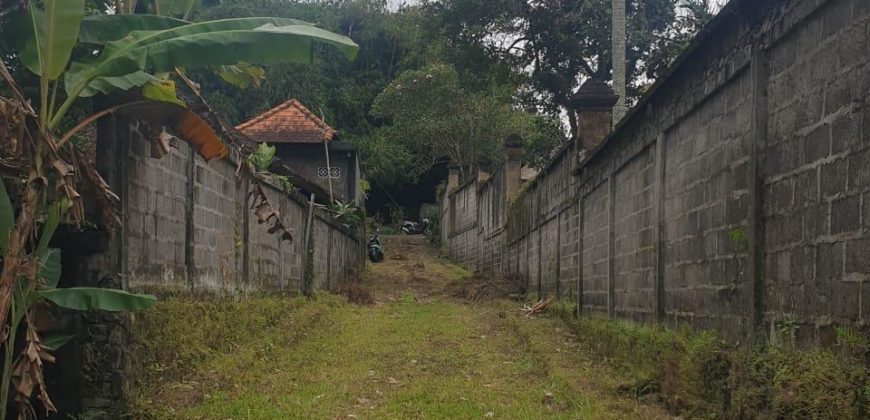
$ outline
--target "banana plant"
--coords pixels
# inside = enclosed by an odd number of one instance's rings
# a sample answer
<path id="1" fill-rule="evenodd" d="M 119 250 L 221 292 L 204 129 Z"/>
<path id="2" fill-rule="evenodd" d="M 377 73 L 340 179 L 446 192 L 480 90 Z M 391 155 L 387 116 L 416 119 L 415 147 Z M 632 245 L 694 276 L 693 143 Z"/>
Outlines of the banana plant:
<path id="1" fill-rule="evenodd" d="M 153 305 L 157 298 L 146 294 L 135 294 L 120 290 L 88 287 L 57 288 L 61 275 L 61 250 L 49 246 L 51 238 L 61 222 L 61 218 L 69 204 L 64 198 L 48 208 L 38 239 L 31 253 L 32 259 L 27 268 L 36 274 L 37 281 L 29 281 L 25 275 L 16 282 L 9 317 L 8 336 L 5 343 L 2 375 L 0 385 L 0 407 L 6 407 L 12 386 L 14 398 L 19 405 L 19 412 L 33 414 L 33 408 L 30 404 L 30 397 L 35 393 L 48 411 L 53 411 L 54 407 L 47 392 L 42 374 L 42 363 L 56 361 L 51 353 L 73 337 L 58 334 L 42 336 L 33 323 L 34 308 L 43 307 L 49 302 L 63 308 L 85 311 L 96 310 L 129 312 L 145 309 Z M 0 250 L 6 251 L 15 224 L 13 207 L 4 182 L 0 181 Z M 23 347 L 16 347 L 17 332 L 23 324 Z M 5 416 L 5 409 L 0 414 Z"/>
<path id="2" fill-rule="evenodd" d="M 31 319 L 34 307 L 48 303 L 68 308 L 83 310 L 138 310 L 153 304 L 153 297 L 114 290 L 83 288 L 56 288 L 60 273 L 60 250 L 49 248 L 49 241 L 61 220 L 69 220 L 73 225 L 82 223 L 85 215 L 76 184 L 82 179 L 89 181 L 104 212 L 114 216 L 113 205 L 117 200 L 92 165 L 82 158 L 69 138 L 105 114 L 156 110 L 174 122 L 173 131 L 183 140 L 191 143 L 206 160 L 227 155 L 225 146 L 204 121 L 173 98 L 172 89 L 158 73 L 177 72 L 179 68 L 199 66 L 228 66 L 246 63 L 310 62 L 316 42 L 337 47 L 353 60 L 357 47 L 351 40 L 297 20 L 274 18 L 229 19 L 195 23 L 166 16 L 123 14 L 85 17 L 85 0 L 22 1 L 20 13 L 0 13 L 1 27 L 21 64 L 39 77 L 38 102 L 25 97 L 1 59 L 0 82 L 5 82 L 10 98 L 0 97 L 0 122 L 16 123 L 25 137 L 0 135 L 0 151 L 15 151 L 13 156 L 0 156 L 0 166 L 12 161 L 17 175 L 5 178 L 19 195 L 10 200 L 5 183 L 0 183 L 0 250 L 3 255 L 0 277 L 0 334 L 4 351 L 0 420 L 4 419 L 10 393 L 28 411 L 31 396 L 36 393 L 48 411 L 54 410 L 42 380 L 42 362 L 53 360 L 51 349 L 63 343 L 63 337 L 41 337 Z M 147 85 L 151 90 L 145 92 L 147 100 L 120 104 L 86 118 L 62 133 L 61 122 L 79 98 Z M 88 57 L 70 64 L 73 48 L 85 45 Z M 186 16 L 196 2 L 189 0 L 183 2 Z M 24 347 L 14 345 L 17 338 L 24 336 Z M 155 0 L 156 7 L 177 2 Z M 12 383 L 16 392 L 8 392 Z"/>

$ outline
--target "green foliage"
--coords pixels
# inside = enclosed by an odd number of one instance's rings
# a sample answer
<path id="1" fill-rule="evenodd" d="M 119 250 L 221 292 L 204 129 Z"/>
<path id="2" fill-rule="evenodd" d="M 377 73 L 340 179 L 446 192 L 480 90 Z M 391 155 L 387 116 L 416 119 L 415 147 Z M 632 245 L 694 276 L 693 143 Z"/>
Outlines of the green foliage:
<path id="1" fill-rule="evenodd" d="M 153 80 L 142 87 L 142 93 L 143 97 L 157 101 L 168 102 L 179 106 L 186 107 L 186 104 L 177 97 L 176 87 L 174 81 L 167 79 L 162 79 L 158 80 Z"/>
<path id="2" fill-rule="evenodd" d="M 313 109 L 322 109 L 327 121 L 360 150 L 366 176 L 372 181 L 387 188 L 399 183 L 412 182 L 435 163 L 446 161 L 450 155 L 436 156 L 436 147 L 403 131 L 405 126 L 386 116 L 373 112 L 372 105 L 388 86 L 409 71 L 421 71 L 437 63 L 455 70 L 454 87 L 458 84 L 465 109 L 474 109 L 474 120 L 487 113 L 497 116 L 520 115 L 519 119 L 507 118 L 504 131 L 516 123 L 523 132 L 529 164 L 539 165 L 550 157 L 552 150 L 563 142 L 565 137 L 557 119 L 528 115 L 524 116 L 511 110 L 520 80 L 501 59 L 483 54 L 483 48 L 466 48 L 460 55 L 440 29 L 429 23 L 434 17 L 428 8 L 416 6 L 390 11 L 381 2 L 320 0 L 309 2 L 260 2 L 249 0 L 236 0 L 201 10 L 195 19 L 216 19 L 251 16 L 260 14 L 300 18 L 319 23 L 324 28 L 347 35 L 360 45 L 360 52 L 353 62 L 332 59 L 335 52 L 328 49 L 319 49 L 314 52 L 312 66 L 317 70 L 301 72 L 296 64 L 269 65 L 265 67 L 268 75 L 255 95 L 227 86 L 214 76 L 203 72 L 196 74 L 196 79 L 202 83 L 205 96 L 217 110 L 227 115 L 232 123 L 239 123 L 291 98 L 295 98 Z M 494 136 L 485 134 L 471 161 L 482 154 L 481 165 L 497 164 L 501 158 L 500 139 L 493 141 Z M 443 132 L 444 126 L 433 127 Z"/>
<path id="3" fill-rule="evenodd" d="M 101 310 L 106 311 L 122 311 L 126 312 L 146 309 L 156 303 L 156 298 L 150 295 L 134 294 L 122 290 L 97 288 L 76 287 L 72 288 L 51 289 L 39 291 L 38 296 L 65 308 L 83 311 Z"/>
<path id="4" fill-rule="evenodd" d="M 360 179 L 358 183 L 358 190 L 364 194 L 364 195 L 368 195 L 371 189 L 371 186 L 368 180 L 364 179 Z"/>
<path id="5" fill-rule="evenodd" d="M 28 13 L 11 20 L 19 32 L 17 38 L 21 52 L 19 57 L 23 64 L 35 74 L 42 76 L 48 80 L 57 80 L 66 67 L 75 45 L 84 11 L 84 0 L 44 0 L 41 8 L 34 2 L 29 2 Z"/>
<path id="6" fill-rule="evenodd" d="M 281 189 L 285 192 L 291 192 L 295 190 L 295 186 L 292 183 L 287 176 L 271 174 L 271 178 L 276 181 L 277 181 Z"/>
<path id="7" fill-rule="evenodd" d="M 346 227 L 350 229 L 357 229 L 363 222 L 365 218 L 365 211 L 361 209 L 351 202 L 346 203 L 336 200 L 337 201 L 330 206 L 330 211 L 336 219 Z"/>
<path id="8" fill-rule="evenodd" d="M 350 60 L 355 55 L 356 45 L 347 38 L 296 21 L 273 18 L 239 18 L 197 23 L 156 31 L 135 31 L 125 38 L 107 43 L 101 55 L 93 62 L 72 64 L 65 77 L 65 88 L 70 98 L 78 96 L 95 78 L 118 77 L 146 69 L 157 72 L 171 71 L 177 67 L 213 65 L 231 65 L 243 61 L 266 63 L 295 61 L 296 62 L 310 62 L 310 47 L 313 39 L 333 45 L 341 49 Z"/>
<path id="9" fill-rule="evenodd" d="M 523 0 L 445 0 L 428 4 L 431 26 L 439 29 L 452 48 L 454 55 L 460 55 L 473 62 L 484 63 L 494 58 L 508 64 L 511 71 L 525 79 L 522 100 L 554 117 L 568 110 L 569 100 L 583 81 L 590 77 L 611 78 L 611 1 L 572 1 L 530 2 Z M 636 99 L 646 84 L 660 75 L 685 44 L 681 41 L 674 44 L 673 38 L 689 39 L 713 14 L 691 14 L 678 20 L 676 9 L 679 4 L 709 5 L 707 0 L 628 0 L 626 4 L 627 46 L 626 52 L 630 99 Z M 577 134 L 572 112 L 567 112 L 572 124 L 572 134 Z"/>
<path id="10" fill-rule="evenodd" d="M 76 336 L 71 335 L 55 334 L 51 334 L 45 336 L 42 340 L 44 346 L 50 350 L 56 351 L 58 349 L 75 337 Z"/>
<path id="11" fill-rule="evenodd" d="M 248 163 L 256 170 L 262 172 L 266 172 L 271 164 L 274 158 L 276 152 L 276 148 L 266 143 L 260 143 L 255 151 L 248 156 L 247 159 Z"/>
<path id="12" fill-rule="evenodd" d="M 576 333 L 584 338 L 585 347 L 620 371 L 631 372 L 633 379 L 618 386 L 618 391 L 636 396 L 659 393 L 671 411 L 692 418 L 861 418 L 870 408 L 870 396 L 867 392 L 870 375 L 864 367 L 863 353 L 838 354 L 822 349 L 797 350 L 769 346 L 765 348 L 731 348 L 714 333 L 683 328 L 675 330 L 643 326 L 626 321 L 612 320 L 594 314 L 575 319 L 573 305 L 552 305 L 551 311 L 566 321 Z M 849 342 L 862 341 L 850 334 Z"/>
<path id="13" fill-rule="evenodd" d="M 34 305 L 42 301 L 49 301 L 61 307 L 78 310 L 135 311 L 150 307 L 156 300 L 153 296 L 138 294 L 112 289 L 90 288 L 56 288 L 62 274 L 61 259 L 61 250 L 49 247 L 49 243 L 69 206 L 67 199 L 62 199 L 47 208 L 36 245 L 27 257 L 38 261 L 38 272 L 35 281 L 19 274 L 16 286 L 12 292 L 8 318 L 9 330 L 13 332 L 6 337 L 4 345 L 4 356 L 0 389 L 2 393 L 0 418 L 5 418 L 10 385 L 12 381 L 13 366 L 25 366 L 29 363 L 35 363 L 33 357 L 37 357 L 41 360 L 48 358 L 46 350 L 55 350 L 69 339 L 61 337 L 47 337 L 46 343 L 40 344 L 39 335 L 31 322 L 24 323 L 24 327 L 27 331 L 24 336 L 28 342 L 25 349 L 36 343 L 35 351 L 40 352 L 40 356 L 33 356 L 15 345 L 19 327 Z M 7 220 L 0 220 L 0 237 L 7 238 L 15 228 L 15 222 L 10 215 L 3 215 L 4 211 L 0 209 L 0 216 Z M 11 201 L 3 180 L 0 184 L 0 208 Z M 25 403 L 18 409 L 22 412 L 28 409 Z M 46 409 L 53 409 L 50 403 L 46 403 Z M 3 248 L 9 248 L 8 242 Z M 16 396 L 22 395 L 17 390 Z"/>
<path id="14" fill-rule="evenodd" d="M 511 133 L 529 137 L 539 133 L 537 118 L 512 106 L 511 90 L 505 88 L 495 87 L 473 92 L 464 86 L 456 69 L 450 65 L 434 64 L 418 70 L 409 70 L 399 75 L 375 100 L 372 106 L 372 114 L 389 122 L 380 131 L 389 144 L 404 147 L 415 160 L 410 167 L 404 166 L 402 174 L 411 181 L 434 164 L 445 157 L 468 173 L 478 165 L 489 167 L 501 163 L 503 142 Z"/>
<path id="15" fill-rule="evenodd" d="M 62 273 L 61 260 L 61 253 L 59 249 L 52 248 L 45 251 L 40 259 L 40 268 L 39 275 L 44 287 L 51 288 L 55 288 L 59 281 Z"/>
<path id="16" fill-rule="evenodd" d="M 735 228 L 728 232 L 728 236 L 732 243 L 738 251 L 743 252 L 748 251 L 749 244 L 748 239 L 744 230 L 739 228 Z"/>
<path id="17" fill-rule="evenodd" d="M 240 89 L 246 89 L 252 87 L 259 87 L 265 78 L 265 70 L 259 67 L 243 62 L 236 65 L 227 65 L 218 67 L 218 75 L 226 82 Z"/>
<path id="18" fill-rule="evenodd" d="M 136 14 L 117 14 L 111 15 L 99 14 L 84 17 L 81 22 L 79 41 L 83 43 L 101 45 L 121 39 L 133 31 L 153 31 L 169 29 L 186 25 L 191 22 L 163 16 Z"/>

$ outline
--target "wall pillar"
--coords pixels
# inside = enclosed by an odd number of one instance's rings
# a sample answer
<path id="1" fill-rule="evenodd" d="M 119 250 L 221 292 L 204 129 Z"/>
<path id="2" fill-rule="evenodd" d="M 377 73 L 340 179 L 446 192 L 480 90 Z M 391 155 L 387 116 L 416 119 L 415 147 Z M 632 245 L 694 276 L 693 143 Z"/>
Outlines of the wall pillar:
<path id="1" fill-rule="evenodd" d="M 578 136 L 576 140 L 577 156 L 582 162 L 582 158 L 588 152 L 599 146 L 610 134 L 612 127 L 612 120 L 611 115 L 618 98 L 610 87 L 601 79 L 592 78 L 586 81 L 571 100 L 570 105 L 577 115 L 578 125 Z M 614 287 L 613 232 L 613 207 L 615 188 L 613 176 L 608 180 L 610 196 L 608 205 L 610 214 L 608 218 L 609 227 L 607 300 L 608 314 L 612 316 L 614 311 L 613 291 Z M 581 315 L 583 311 L 583 269 L 584 261 L 583 257 L 584 247 L 583 239 L 584 207 L 584 197 L 578 193 L 579 230 L 577 250 L 578 254 L 577 299 L 577 316 Z M 575 169 L 574 174 L 579 175 L 584 172 Z M 575 188 L 581 188 L 582 184 L 578 182 Z"/>
<path id="2" fill-rule="evenodd" d="M 665 297 L 665 256 L 664 252 L 665 246 L 665 176 L 666 172 L 665 133 L 660 133 L 656 140 L 655 147 L 655 188 L 654 192 L 655 214 L 654 230 L 655 234 L 654 247 L 655 260 L 654 289 L 654 319 L 656 323 L 664 323 L 666 314 L 664 301 Z"/>
<path id="3" fill-rule="evenodd" d="M 588 80 L 582 85 L 577 93 L 570 101 L 571 108 L 577 113 L 578 131 L 577 145 L 579 149 L 587 151 L 594 149 L 610 134 L 612 127 L 612 109 L 618 98 L 610 87 L 601 79 L 594 78 Z"/>
<path id="4" fill-rule="evenodd" d="M 459 166 L 451 165 L 448 169 L 448 179 L 444 199 L 446 200 L 447 206 L 446 220 L 443 221 L 442 226 L 445 231 L 444 239 L 446 239 L 445 243 L 449 242 L 450 236 L 455 231 L 455 206 L 451 198 L 451 193 L 458 188 L 460 181 L 460 177 Z M 450 249 L 449 244 L 447 249 Z"/>
<path id="5" fill-rule="evenodd" d="M 750 337 L 761 339 L 764 337 L 763 327 L 764 315 L 764 263 L 763 190 L 763 153 L 766 141 L 768 121 L 767 98 L 768 72 L 768 58 L 762 46 L 754 45 L 751 62 L 752 116 L 752 129 L 750 153 L 749 202 L 748 268 L 749 300 L 748 315 L 750 326 Z"/>
<path id="6" fill-rule="evenodd" d="M 615 203 L 616 191 L 615 174 L 612 174 L 608 181 L 608 255 L 607 278 L 607 313 L 610 318 L 615 317 L 615 248 L 615 228 L 616 220 Z"/>
<path id="7" fill-rule="evenodd" d="M 517 135 L 511 135 L 506 139 L 504 144 L 506 155 L 506 159 L 504 167 L 505 171 L 505 190 L 506 204 L 510 202 L 518 192 L 521 185 L 521 174 L 523 153 L 522 146 L 522 139 Z M 507 209 L 507 204 L 504 209 Z"/>
<path id="8" fill-rule="evenodd" d="M 446 192 L 449 193 L 456 189 L 459 185 L 460 180 L 460 176 L 459 167 L 454 165 L 451 165 L 448 170 L 449 170 L 448 175 L 448 180 Z"/>

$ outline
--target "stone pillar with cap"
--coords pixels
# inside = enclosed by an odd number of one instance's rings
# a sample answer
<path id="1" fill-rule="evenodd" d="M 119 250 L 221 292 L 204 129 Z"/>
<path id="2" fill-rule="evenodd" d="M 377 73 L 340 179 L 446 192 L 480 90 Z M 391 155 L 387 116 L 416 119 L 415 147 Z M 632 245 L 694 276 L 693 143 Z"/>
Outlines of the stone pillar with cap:
<path id="1" fill-rule="evenodd" d="M 459 167 L 455 165 L 450 165 L 448 168 L 448 180 L 445 193 L 449 195 L 449 193 L 458 188 L 460 181 L 460 174 Z"/>
<path id="2" fill-rule="evenodd" d="M 455 208 L 452 202 L 451 193 L 459 187 L 460 179 L 460 171 L 458 166 L 451 164 L 448 168 L 448 178 L 447 183 L 442 200 L 444 204 L 444 220 L 441 221 L 442 239 L 442 244 L 446 245 L 450 234 L 454 231 Z"/>
<path id="3" fill-rule="evenodd" d="M 613 106 L 617 103 L 618 97 L 602 78 L 592 78 L 585 82 L 574 97 L 570 101 L 570 107 L 577 112 L 578 134 L 577 142 L 579 150 L 590 151 L 597 147 L 611 133 Z"/>
<path id="4" fill-rule="evenodd" d="M 509 202 L 517 193 L 521 185 L 521 176 L 523 152 L 522 143 L 522 138 L 518 135 L 512 133 L 505 141 L 504 146 L 506 155 L 505 166 L 505 199 Z"/>

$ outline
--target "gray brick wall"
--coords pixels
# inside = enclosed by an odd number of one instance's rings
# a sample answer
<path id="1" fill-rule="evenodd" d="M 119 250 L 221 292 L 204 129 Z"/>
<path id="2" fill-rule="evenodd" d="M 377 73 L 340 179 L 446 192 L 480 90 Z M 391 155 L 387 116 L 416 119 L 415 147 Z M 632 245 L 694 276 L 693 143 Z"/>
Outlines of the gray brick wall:
<path id="1" fill-rule="evenodd" d="M 583 208 L 582 243 L 582 289 L 583 293 L 582 300 L 584 308 L 602 311 L 607 311 L 607 295 L 609 248 L 609 235 L 610 231 L 608 185 L 604 183 L 583 199 L 582 204 Z"/>
<path id="2" fill-rule="evenodd" d="M 575 202 L 561 214 L 560 221 L 559 245 L 560 249 L 559 256 L 560 260 L 558 280 L 559 284 L 558 291 L 559 296 L 575 300 L 577 296 L 577 283 L 579 279 L 579 237 L 581 230 L 579 225 L 580 219 L 578 209 L 581 207 Z"/>
<path id="3" fill-rule="evenodd" d="M 870 249 L 867 245 L 870 234 L 870 168 L 868 162 L 870 143 L 870 114 L 868 110 L 870 91 L 870 34 L 870 7 L 866 1 L 828 1 L 798 27 L 777 41 L 771 48 L 768 105 L 771 114 L 767 150 L 771 163 L 764 172 L 764 215 L 767 228 L 765 256 L 765 283 L 766 321 L 773 327 L 784 321 L 796 328 L 795 333 L 823 340 L 822 335 L 832 334 L 832 325 L 867 322 L 870 291 L 866 283 L 870 269 Z"/>
<path id="4" fill-rule="evenodd" d="M 125 196 L 124 205 L 124 252 L 125 265 L 130 268 L 125 279 L 128 284 L 149 288 L 184 289 L 187 285 L 185 254 L 185 223 L 187 187 L 186 167 L 191 153 L 186 144 L 177 149 L 172 149 L 170 154 L 159 160 L 150 158 L 150 147 L 144 139 L 131 139 L 124 168 L 127 182 L 121 194 Z"/>
<path id="5" fill-rule="evenodd" d="M 259 225 L 249 206 L 248 195 L 252 184 L 235 176 L 236 165 L 229 161 L 205 162 L 195 153 L 191 172 L 191 150 L 184 142 L 162 159 L 150 159 L 147 141 L 132 138 L 124 166 L 123 204 L 125 224 L 123 236 L 126 288 L 154 292 L 233 293 L 237 291 L 292 291 L 301 288 L 304 267 L 303 238 L 308 206 L 304 198 L 289 195 L 269 185 L 264 186 L 263 191 L 279 212 L 283 222 L 294 234 L 294 241 L 287 242 L 268 232 L 268 224 Z M 345 280 L 358 271 L 363 262 L 364 251 L 355 235 L 320 213 L 314 221 L 315 249 L 315 288 L 325 288 Z"/>
<path id="6" fill-rule="evenodd" d="M 574 161 L 574 145 L 567 146 L 507 209 L 496 205 L 506 202 L 503 185 L 470 183 L 448 196 L 443 205 L 454 206 L 461 227 L 479 224 L 477 241 L 466 236 L 447 245 L 451 256 L 462 255 L 455 260 L 476 268 L 466 255 L 469 244 L 481 244 L 480 258 L 486 270 L 515 279 L 529 291 L 571 298 L 581 288 L 583 308 L 638 320 L 691 324 L 740 336 L 758 327 L 777 340 L 783 335 L 802 342 L 828 342 L 836 325 L 866 325 L 870 314 L 870 168 L 870 2 L 863 0 L 733 0 L 711 27 L 711 32 L 637 107 L 599 149 L 578 165 Z M 492 254 L 506 255 L 500 271 L 486 258 Z M 500 229 L 505 233 L 504 242 L 494 242 L 489 237 Z"/>
<path id="7" fill-rule="evenodd" d="M 625 317 L 652 320 L 654 316 L 654 228 L 655 214 L 654 201 L 655 155 L 652 148 L 648 148 L 625 166 L 616 176 L 614 219 L 614 303 L 616 313 Z"/>

